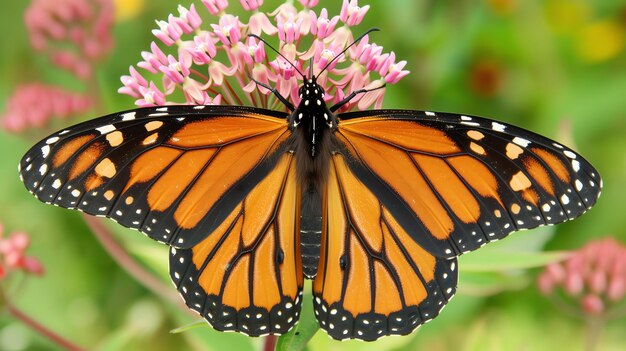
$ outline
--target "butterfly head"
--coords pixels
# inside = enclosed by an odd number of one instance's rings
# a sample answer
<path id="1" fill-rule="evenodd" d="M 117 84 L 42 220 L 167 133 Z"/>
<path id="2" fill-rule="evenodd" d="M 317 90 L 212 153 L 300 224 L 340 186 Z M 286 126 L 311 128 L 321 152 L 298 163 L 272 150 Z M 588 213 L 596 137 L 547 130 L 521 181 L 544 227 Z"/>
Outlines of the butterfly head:
<path id="1" fill-rule="evenodd" d="M 298 92 L 301 101 L 291 115 L 290 126 L 295 129 L 302 123 L 311 126 L 313 130 L 319 129 L 325 123 L 330 129 L 335 125 L 333 115 L 327 107 L 324 99 L 325 95 L 324 89 L 317 83 L 316 76 L 304 77 L 304 81 Z"/>
<path id="2" fill-rule="evenodd" d="M 305 78 L 303 84 L 300 88 L 298 93 L 301 100 L 300 105 L 297 107 L 300 109 L 312 109 L 324 105 L 324 98 L 325 94 L 324 89 L 317 83 L 315 75 L 310 78 Z"/>

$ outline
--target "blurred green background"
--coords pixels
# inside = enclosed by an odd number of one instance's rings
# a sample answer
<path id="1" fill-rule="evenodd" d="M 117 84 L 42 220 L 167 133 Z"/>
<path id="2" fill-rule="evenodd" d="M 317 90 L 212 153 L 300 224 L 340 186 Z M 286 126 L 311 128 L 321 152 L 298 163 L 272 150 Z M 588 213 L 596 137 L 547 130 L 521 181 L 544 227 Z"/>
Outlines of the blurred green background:
<path id="1" fill-rule="evenodd" d="M 586 324 L 563 313 L 537 292 L 535 278 L 539 269 L 515 269 L 499 266 L 501 253 L 513 250 L 517 253 L 575 249 L 594 238 L 613 236 L 626 243 L 626 221 L 623 202 L 626 195 L 626 3 L 622 0 L 566 1 L 512 0 L 438 1 L 390 0 L 382 1 L 359 1 L 372 7 L 356 33 L 375 27 L 383 29 L 371 39 L 396 53 L 399 60 L 407 60 L 411 74 L 387 90 L 384 107 L 423 109 L 481 115 L 518 125 L 573 146 L 598 169 L 604 180 L 603 195 L 595 208 L 578 220 L 550 228 L 525 232 L 461 258 L 459 294 L 436 319 L 408 337 L 387 338 L 375 343 L 335 342 L 319 331 L 310 344 L 309 350 L 523 350 L 584 349 Z M 0 130 L 0 220 L 6 231 L 23 230 L 32 235 L 29 253 L 41 259 L 47 271 L 43 277 L 26 277 L 19 287 L 7 289 L 14 304 L 30 316 L 88 350 L 184 350 L 261 349 L 264 340 L 214 332 L 208 326 L 173 335 L 168 331 L 198 320 L 141 285 L 115 263 L 90 232 L 79 213 L 43 205 L 27 193 L 17 177 L 16 164 L 31 144 L 61 126 L 94 117 L 92 112 L 69 121 L 56 121 L 48 128 L 13 135 Z M 155 19 L 165 19 L 170 12 L 176 12 L 175 1 L 119 1 L 127 11 L 119 16 L 114 29 L 115 47 L 109 58 L 98 67 L 94 83 L 100 88 L 104 111 L 113 112 L 134 107 L 132 98 L 117 94 L 120 76 L 141 59 L 139 51 L 148 50 Z M 85 87 L 70 75 L 52 67 L 47 58 L 31 50 L 22 17 L 29 1 L 1 1 L 0 10 L 1 49 L 0 62 L 0 112 L 5 110 L 5 101 L 18 84 L 40 81 L 79 91 Z M 141 235 L 110 225 L 126 249 L 143 265 L 175 291 L 167 276 L 167 249 Z M 60 349 L 4 312 L 0 316 L 0 351 Z M 624 350 L 626 320 L 610 323 L 601 335 L 600 350 Z M 340 1 L 323 0 L 316 8 L 327 7 L 332 15 L 339 13 Z M 243 14 L 238 1 L 231 0 L 231 12 Z M 280 2 L 267 0 L 262 10 L 271 11 Z M 201 3 L 196 1 L 196 8 L 208 19 Z"/>

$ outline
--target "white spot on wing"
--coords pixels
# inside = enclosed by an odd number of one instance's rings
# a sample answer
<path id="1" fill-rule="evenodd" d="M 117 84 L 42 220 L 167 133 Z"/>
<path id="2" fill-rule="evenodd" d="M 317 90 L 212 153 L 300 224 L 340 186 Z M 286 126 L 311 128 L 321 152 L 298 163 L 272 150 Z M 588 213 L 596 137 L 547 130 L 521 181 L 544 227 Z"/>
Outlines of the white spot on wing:
<path id="1" fill-rule="evenodd" d="M 58 141 L 59 139 L 59 137 L 55 137 L 57 136 L 50 138 L 47 140 L 46 139 L 46 144 L 52 144 Z"/>
<path id="2" fill-rule="evenodd" d="M 527 140 L 519 137 L 515 137 L 512 141 L 516 144 L 523 147 L 527 147 L 530 143 L 531 142 Z"/>
<path id="3" fill-rule="evenodd" d="M 460 123 L 466 125 L 470 126 L 479 127 L 480 125 L 479 123 L 473 122 L 463 121 Z"/>
<path id="4" fill-rule="evenodd" d="M 50 146 L 48 145 L 46 145 L 41 148 L 41 149 L 43 157 L 46 158 L 49 154 L 50 150 Z"/>
<path id="5" fill-rule="evenodd" d="M 128 112 L 123 114 L 122 115 L 122 121 L 127 121 L 134 120 L 136 116 L 136 112 Z"/>
<path id="6" fill-rule="evenodd" d="M 493 121 L 495 122 L 492 122 L 492 128 L 494 131 L 503 132 L 505 131 L 506 126 L 497 122 Z"/>
<path id="7" fill-rule="evenodd" d="M 435 116 L 437 115 L 433 112 L 427 111 L 425 111 L 425 114 L 428 116 Z"/>
<path id="8" fill-rule="evenodd" d="M 574 159 L 576 159 L 576 154 L 569 150 L 565 150 L 563 153 L 569 158 Z"/>
<path id="9" fill-rule="evenodd" d="M 116 130 L 115 126 L 114 126 L 110 124 L 108 125 L 106 125 L 95 129 L 98 131 L 102 134 L 106 134 L 112 131 Z"/>
<path id="10" fill-rule="evenodd" d="M 583 189 L 583 185 L 581 181 L 577 179 L 575 182 L 575 184 L 577 191 L 581 191 Z"/>

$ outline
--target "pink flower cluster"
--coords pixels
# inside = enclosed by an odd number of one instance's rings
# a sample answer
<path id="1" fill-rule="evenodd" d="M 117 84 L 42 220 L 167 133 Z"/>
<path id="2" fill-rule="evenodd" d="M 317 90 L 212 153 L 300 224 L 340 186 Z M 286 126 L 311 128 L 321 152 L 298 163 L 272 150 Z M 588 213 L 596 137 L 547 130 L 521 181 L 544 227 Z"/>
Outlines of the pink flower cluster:
<path id="1" fill-rule="evenodd" d="M 44 268 L 40 261 L 35 257 L 24 255 L 30 243 L 30 240 L 28 234 L 21 232 L 13 232 L 7 238 L 3 237 L 3 228 L 0 224 L 0 279 L 5 278 L 10 272 L 20 270 L 28 274 L 41 275 L 44 273 Z"/>
<path id="2" fill-rule="evenodd" d="M 113 40 L 111 34 L 111 29 L 113 24 L 114 8 L 111 0 L 33 0 L 26 11 L 25 16 L 25 21 L 29 34 L 31 44 L 35 50 L 46 53 L 55 65 L 70 72 L 82 80 L 90 79 L 93 71 L 93 64 L 107 55 L 113 47 Z"/>
<path id="3" fill-rule="evenodd" d="M 134 97 L 138 106 L 149 106 L 181 103 L 190 104 L 209 104 L 250 105 L 267 108 L 286 109 L 268 90 L 258 86 L 249 77 L 274 87 L 294 104 L 299 102 L 298 89 L 302 79 L 298 71 L 319 75 L 318 83 L 326 89 L 325 100 L 330 104 L 336 103 L 355 90 L 377 88 L 385 84 L 394 84 L 410 72 L 404 70 L 407 61 L 396 62 L 395 53 L 384 53 L 382 47 L 370 42 L 367 36 L 345 54 L 339 55 L 355 38 L 351 27 L 361 23 L 370 6 L 359 7 L 357 0 L 344 0 L 340 15 L 330 17 L 326 9 L 317 12 L 312 9 L 318 4 L 319 0 L 299 0 L 302 9 L 297 9 L 292 1 L 287 1 L 271 12 L 260 12 L 263 0 L 241 0 L 241 6 L 251 14 L 246 21 L 225 12 L 229 5 L 228 0 L 201 0 L 205 8 L 214 17 L 211 25 L 203 26 L 203 21 L 194 4 L 187 8 L 179 6 L 177 15 L 170 15 L 166 21 L 157 21 L 158 28 L 152 31 L 158 41 L 151 44 L 150 51 L 141 52 L 143 60 L 130 69 L 130 74 L 121 78 L 123 85 L 118 92 Z M 341 111 L 381 106 L 385 89 L 379 89 L 364 95 L 343 107 Z M 264 43 L 248 34 L 258 35 L 270 43 L 277 43 L 277 48 L 286 59 L 269 52 L 274 59 L 268 58 L 268 49 Z M 338 55 L 338 59 L 330 64 L 327 70 L 321 74 L 322 69 Z"/>
<path id="4" fill-rule="evenodd" d="M 70 92 L 58 87 L 45 85 L 40 83 L 33 83 L 18 87 L 9 98 L 6 103 L 6 111 L 0 118 L 4 129 L 10 132 L 20 132 L 31 127 L 41 127 L 54 117 L 63 118 L 85 112 L 90 108 L 92 104 L 90 99 L 81 94 Z"/>
<path id="5" fill-rule="evenodd" d="M 591 242 L 571 255 L 565 262 L 549 264 L 538 278 L 538 287 L 543 294 L 553 294 L 558 287 L 564 292 L 566 296 L 573 300 L 584 313 L 594 315 L 605 313 L 614 305 L 626 298 L 626 247 L 611 238 L 605 239 Z"/>

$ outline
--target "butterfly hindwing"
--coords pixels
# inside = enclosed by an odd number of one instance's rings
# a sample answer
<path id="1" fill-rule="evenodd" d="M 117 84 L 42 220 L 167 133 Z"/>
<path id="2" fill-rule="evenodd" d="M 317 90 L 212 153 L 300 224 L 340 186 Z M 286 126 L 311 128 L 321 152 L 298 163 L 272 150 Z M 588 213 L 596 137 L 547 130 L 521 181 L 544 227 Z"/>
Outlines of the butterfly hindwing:
<path id="1" fill-rule="evenodd" d="M 272 334 L 278 335 L 286 333 L 298 320 L 300 311 L 303 279 L 299 237 L 300 187 L 297 183 L 293 155 L 287 152 L 279 160 L 274 169 L 250 191 L 221 224 L 201 242 L 189 249 L 171 249 L 170 260 L 170 275 L 188 306 L 202 315 L 215 329 L 223 331 L 237 331 L 253 336 Z"/>
<path id="2" fill-rule="evenodd" d="M 389 210 L 413 240 L 436 257 L 453 257 L 504 237 L 513 231 L 562 222 L 580 215 L 593 205 L 600 194 L 601 180 L 596 170 L 577 153 L 540 135 L 509 125 L 477 117 L 414 111 L 379 110 L 338 115 L 340 122 L 336 136 L 343 145 L 349 166 L 355 174 Z"/>
<path id="3" fill-rule="evenodd" d="M 240 201 L 242 197 L 274 167 L 282 143 L 289 134 L 283 113 L 250 108 L 222 106 L 173 106 L 139 109 L 107 116 L 77 125 L 50 136 L 36 145 L 25 155 L 20 164 L 20 173 L 27 188 L 42 201 L 63 207 L 78 209 L 90 214 L 109 217 L 128 227 L 137 229 L 156 240 L 182 248 L 195 245 L 216 228 Z"/>
<path id="4" fill-rule="evenodd" d="M 389 211 L 349 168 L 343 155 L 335 154 L 330 163 L 330 172 L 324 197 L 322 236 L 320 263 L 313 285 L 315 315 L 323 329 L 334 339 L 348 339 L 353 338 L 371 341 L 386 335 L 405 335 L 427 321 L 435 317 L 455 293 L 457 280 L 456 258 L 449 259 L 437 257 L 422 248 L 397 222 Z"/>

